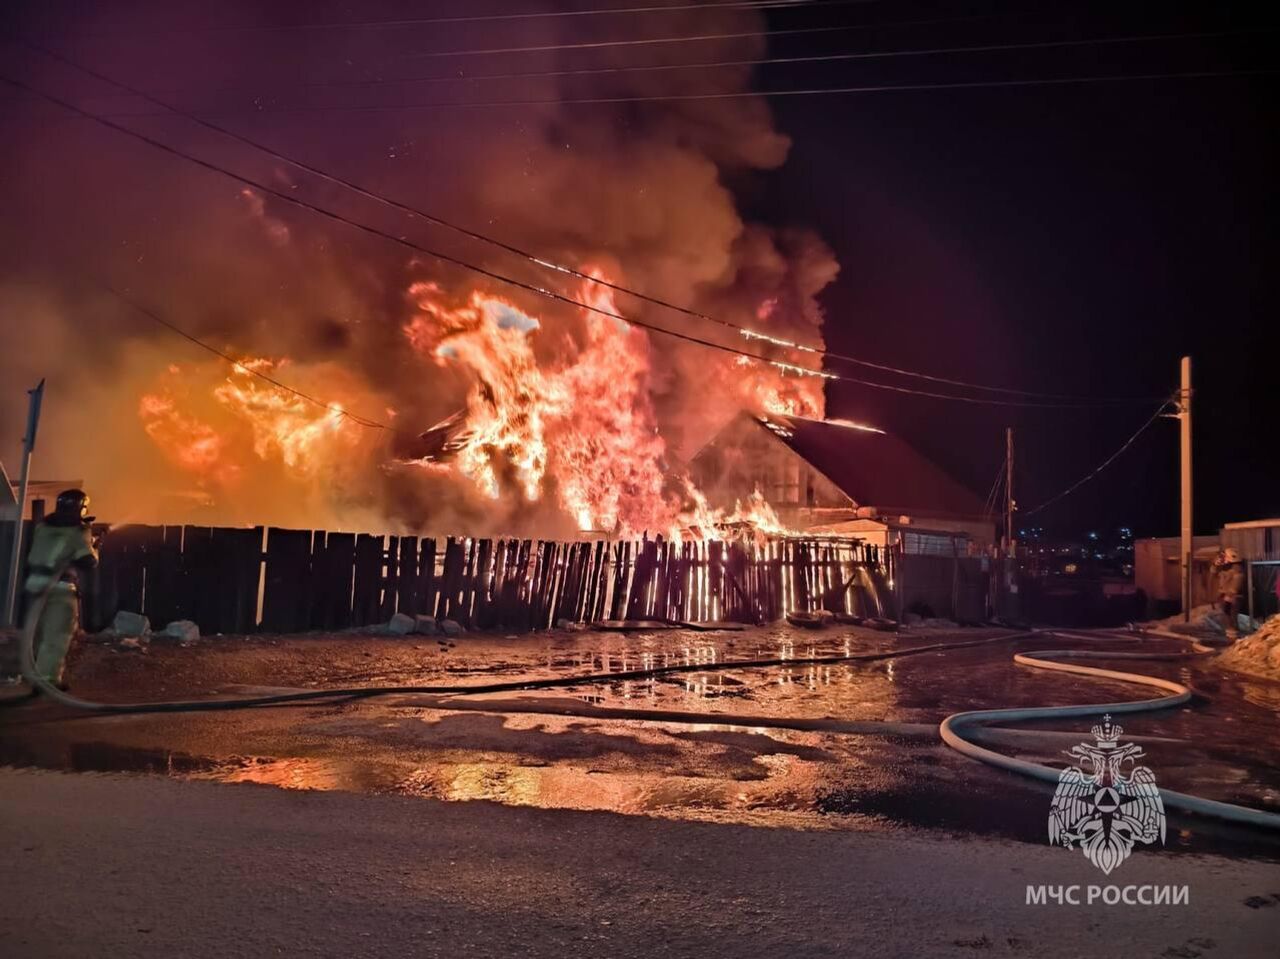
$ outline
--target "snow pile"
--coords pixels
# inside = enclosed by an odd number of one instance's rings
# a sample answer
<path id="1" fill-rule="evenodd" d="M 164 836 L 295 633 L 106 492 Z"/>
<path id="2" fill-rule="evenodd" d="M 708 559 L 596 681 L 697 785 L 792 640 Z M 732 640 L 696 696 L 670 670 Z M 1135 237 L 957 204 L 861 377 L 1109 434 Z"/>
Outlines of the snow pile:
<path id="1" fill-rule="evenodd" d="M 1238 640 L 1222 653 L 1219 660 L 1222 664 L 1241 671 L 1280 680 L 1280 614 L 1271 617 L 1252 634 Z"/>
<path id="2" fill-rule="evenodd" d="M 1192 608 L 1189 622 L 1184 622 L 1182 614 L 1178 613 L 1163 619 L 1151 621 L 1145 625 L 1193 636 L 1212 634 L 1220 639 L 1225 635 L 1226 618 L 1218 606 L 1207 604 Z M 1252 633 L 1258 628 L 1258 624 L 1245 614 L 1238 614 L 1236 628 L 1243 635 Z"/>

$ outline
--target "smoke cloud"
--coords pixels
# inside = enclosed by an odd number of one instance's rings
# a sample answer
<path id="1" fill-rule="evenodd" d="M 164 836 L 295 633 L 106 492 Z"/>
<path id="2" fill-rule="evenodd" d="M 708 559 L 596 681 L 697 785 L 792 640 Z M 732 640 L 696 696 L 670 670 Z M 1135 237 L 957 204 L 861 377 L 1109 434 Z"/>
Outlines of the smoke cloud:
<path id="1" fill-rule="evenodd" d="M 443 533 L 568 532 L 585 524 L 568 509 L 567 468 L 604 475 L 620 502 L 597 509 L 590 522 L 642 525 L 650 514 L 629 504 L 660 474 L 666 496 L 682 462 L 744 405 L 821 416 L 820 381 L 617 324 L 380 240 L 16 92 L 0 113 L 0 187 L 8 213 L 0 224 L 0 318 L 7 347 L 0 356 L 0 454 L 15 472 L 26 387 L 47 376 L 45 417 L 33 471 L 38 478 L 83 480 L 101 517 L 114 521 L 249 523 Z M 404 203 L 650 295 L 784 338 L 821 345 L 820 292 L 839 269 L 829 249 L 811 231 L 744 221 L 730 185 L 785 162 L 788 146 L 763 99 L 577 104 L 566 100 L 749 90 L 748 68 L 614 72 L 457 83 L 338 86 L 351 80 L 595 69 L 696 60 L 748 59 L 765 51 L 760 15 L 747 11 L 673 12 L 643 23 L 583 17 L 388 30 L 202 31 L 184 28 L 211 22 L 208 8 L 144 4 L 72 18 L 44 11 L 14 25 L 78 61 Z M 10 67 L 23 80 L 276 189 L 489 270 L 712 341 L 797 360 L 717 325 L 604 291 L 369 201 L 79 74 L 28 51 Z M 489 447 L 493 489 L 455 463 L 421 462 L 417 435 L 462 408 L 475 418 L 500 401 L 502 375 L 466 361 L 466 349 L 490 324 L 532 364 L 518 371 L 525 413 L 502 426 L 524 430 L 534 408 L 549 448 L 533 499 L 521 487 L 538 471 L 513 447 Z M 278 391 L 135 313 L 98 285 L 109 282 L 199 338 L 287 384 L 389 428 L 372 428 Z M 615 39 L 756 31 L 754 38 L 665 46 L 554 50 L 463 58 L 432 55 L 446 50 L 558 45 Z M 336 111 L 317 106 L 508 100 L 554 100 L 533 105 Z M 500 300 L 529 323 L 503 326 L 498 315 L 459 320 L 474 295 Z M 218 7 L 218 23 L 251 25 L 269 14 L 248 3 Z M 308 4 L 269 12 L 274 21 L 325 19 Z"/>

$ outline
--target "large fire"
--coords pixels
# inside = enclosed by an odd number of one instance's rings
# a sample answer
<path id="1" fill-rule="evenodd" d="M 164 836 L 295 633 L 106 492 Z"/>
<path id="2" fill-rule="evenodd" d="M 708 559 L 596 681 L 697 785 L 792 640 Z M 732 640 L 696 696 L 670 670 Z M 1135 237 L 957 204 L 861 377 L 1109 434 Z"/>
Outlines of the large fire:
<path id="1" fill-rule="evenodd" d="M 760 492 L 728 512 L 712 509 L 667 448 L 653 400 L 652 344 L 647 331 L 600 313 L 580 308 L 570 318 L 534 316 L 514 300 L 475 289 L 458 294 L 425 280 L 408 288 L 411 315 L 402 327 L 403 343 L 422 361 L 423 390 L 433 388 L 446 369 L 466 383 L 448 457 L 430 456 L 410 461 L 437 474 L 445 470 L 488 500 L 554 501 L 577 529 L 620 535 L 649 534 L 716 536 L 737 526 L 774 534 L 786 531 Z M 307 377 L 329 407 L 319 405 L 255 374 L 292 384 L 304 369 L 286 358 L 244 357 L 233 367 L 172 367 L 140 400 L 139 413 L 146 432 L 172 463 L 210 490 L 228 490 L 240 484 L 254 462 L 274 464 L 291 481 L 313 483 L 353 460 L 356 447 L 370 446 L 366 427 L 346 415 L 340 401 L 365 410 L 382 401 L 332 371 Z M 741 407 L 782 414 L 821 416 L 823 405 L 821 371 L 716 352 L 705 357 L 708 404 L 722 396 L 727 416 Z M 607 313 L 619 313 L 610 288 L 584 281 L 576 298 Z M 384 436 L 376 438 L 372 469 L 395 459 Z"/>

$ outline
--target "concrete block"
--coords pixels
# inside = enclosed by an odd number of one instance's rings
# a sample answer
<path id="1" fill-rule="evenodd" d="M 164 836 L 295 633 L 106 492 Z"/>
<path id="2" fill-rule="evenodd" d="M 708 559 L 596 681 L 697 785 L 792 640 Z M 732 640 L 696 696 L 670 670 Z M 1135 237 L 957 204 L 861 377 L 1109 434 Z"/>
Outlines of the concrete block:
<path id="1" fill-rule="evenodd" d="M 465 632 L 464 628 L 457 622 L 451 619 L 444 619 L 439 622 L 439 627 L 442 633 L 447 636 L 454 637 L 461 635 Z"/>
<path id="2" fill-rule="evenodd" d="M 414 617 L 414 632 L 418 634 L 427 635 L 434 635 L 439 631 L 435 617 L 424 615 L 418 615 Z"/>
<path id="3" fill-rule="evenodd" d="M 135 637 L 148 635 L 152 630 L 148 618 L 138 613 L 121 610 L 116 613 L 112 623 L 112 631 L 118 636 Z"/>
<path id="4" fill-rule="evenodd" d="M 200 632 L 196 623 L 188 620 L 178 620 L 167 624 L 161 634 L 164 638 L 175 640 L 182 643 L 194 642 L 200 638 Z"/>
<path id="5" fill-rule="evenodd" d="M 390 619 L 385 628 L 388 633 L 401 636 L 407 635 L 415 630 L 416 623 L 414 618 L 402 613 L 396 613 Z"/>

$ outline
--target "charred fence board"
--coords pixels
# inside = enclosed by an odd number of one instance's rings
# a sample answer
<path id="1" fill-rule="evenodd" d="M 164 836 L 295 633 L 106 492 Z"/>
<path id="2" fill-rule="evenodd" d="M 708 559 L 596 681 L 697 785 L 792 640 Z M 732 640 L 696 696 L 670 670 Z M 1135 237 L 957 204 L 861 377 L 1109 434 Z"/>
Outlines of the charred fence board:
<path id="1" fill-rule="evenodd" d="M 229 633 L 247 633 L 255 630 L 258 620 L 258 604 L 261 579 L 264 528 L 259 526 L 251 529 L 226 529 L 214 528 L 212 537 L 215 583 L 220 584 L 218 591 L 221 596 L 219 612 L 220 627 L 216 632 Z"/>
<path id="2" fill-rule="evenodd" d="M 490 539 L 484 539 L 477 542 L 473 582 L 473 598 L 471 612 L 473 628 L 480 629 L 488 628 L 490 621 L 490 611 L 492 599 L 494 554 L 495 542 Z"/>
<path id="3" fill-rule="evenodd" d="M 181 563 L 181 552 L 182 528 L 178 526 L 162 527 L 159 538 L 144 545 L 145 554 L 144 565 L 146 588 L 146 614 L 157 628 L 175 620 L 188 618 L 184 606 L 183 571 Z"/>
<path id="4" fill-rule="evenodd" d="M 310 622 L 311 629 L 342 629 L 351 626 L 352 593 L 354 566 L 355 534 L 316 531 L 313 539 L 311 563 Z"/>
<path id="5" fill-rule="evenodd" d="M 360 533 L 356 538 L 353 583 L 352 626 L 364 626 L 379 622 L 380 604 L 384 557 L 383 537 Z"/>
<path id="6" fill-rule="evenodd" d="M 397 596 L 397 611 L 413 616 L 424 612 L 419 598 L 420 586 L 418 559 L 418 538 L 414 536 L 403 536 L 399 538 Z"/>
<path id="7" fill-rule="evenodd" d="M 187 596 L 185 605 L 187 617 L 196 623 L 202 634 L 217 633 L 219 602 L 216 589 L 212 588 L 214 569 L 212 540 L 213 530 L 208 527 L 184 526 L 182 530 L 182 565 Z M 113 609 L 124 608 L 114 599 L 111 604 Z"/>
<path id="8" fill-rule="evenodd" d="M 383 557 L 378 620 L 385 622 L 397 611 L 396 606 L 399 581 L 399 537 L 394 535 L 386 538 L 386 544 Z"/>
<path id="9" fill-rule="evenodd" d="M 434 539 L 427 539 L 422 542 L 419 556 L 418 579 L 419 611 L 425 615 L 432 616 L 436 614 L 437 587 L 436 574 L 436 543 Z"/>
<path id="10" fill-rule="evenodd" d="M 144 603 L 145 590 L 146 542 L 162 539 L 162 527 L 133 526 L 121 527 L 113 531 L 104 542 L 100 554 L 103 576 L 114 594 L 116 608 L 145 614 Z"/>
<path id="11" fill-rule="evenodd" d="M 261 628 L 269 632 L 293 632 L 307 629 L 311 619 L 311 596 L 314 584 L 312 560 L 312 532 L 308 530 L 296 530 L 272 528 L 267 531 L 266 559 Z"/>
<path id="12" fill-rule="evenodd" d="M 465 561 L 462 545 L 450 536 L 446 541 L 441 577 L 440 596 L 438 615 L 442 618 L 455 618 L 460 604 L 459 595 L 462 577 L 462 568 Z"/>
<path id="13" fill-rule="evenodd" d="M 466 540 L 463 546 L 464 555 L 463 568 L 459 591 L 459 605 L 456 617 L 459 623 L 465 627 L 470 628 L 474 626 L 472 616 L 476 583 L 476 572 L 477 550 L 478 544 L 476 540 Z"/>

